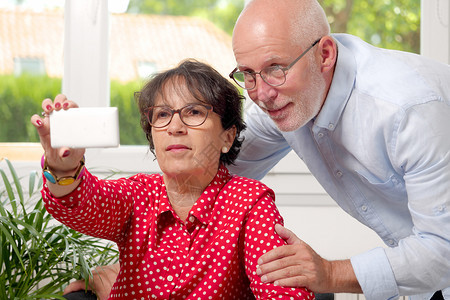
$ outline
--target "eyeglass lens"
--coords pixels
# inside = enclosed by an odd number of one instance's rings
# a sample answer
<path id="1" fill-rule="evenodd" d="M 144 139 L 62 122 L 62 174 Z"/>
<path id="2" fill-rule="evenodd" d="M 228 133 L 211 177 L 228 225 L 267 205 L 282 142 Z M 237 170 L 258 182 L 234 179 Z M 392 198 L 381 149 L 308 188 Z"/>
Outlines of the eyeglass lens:
<path id="1" fill-rule="evenodd" d="M 210 106 L 206 106 L 199 104 L 195 104 L 189 105 L 177 110 L 173 110 L 169 107 L 165 106 L 155 106 L 150 108 L 148 114 L 148 118 L 150 125 L 156 128 L 164 127 L 168 125 L 171 121 L 175 113 L 178 113 L 180 117 L 182 122 L 186 125 L 191 126 L 199 126 L 204 123 L 208 115 L 208 112 L 212 109 Z"/>
<path id="2" fill-rule="evenodd" d="M 241 87 L 246 88 L 254 88 L 256 79 L 256 74 L 260 74 L 260 75 L 265 82 L 271 85 L 276 86 L 283 84 L 286 80 L 284 72 L 280 66 L 271 66 L 264 69 L 257 73 L 245 72 L 246 71 L 241 72 L 239 71 L 232 74 L 234 78 Z"/>

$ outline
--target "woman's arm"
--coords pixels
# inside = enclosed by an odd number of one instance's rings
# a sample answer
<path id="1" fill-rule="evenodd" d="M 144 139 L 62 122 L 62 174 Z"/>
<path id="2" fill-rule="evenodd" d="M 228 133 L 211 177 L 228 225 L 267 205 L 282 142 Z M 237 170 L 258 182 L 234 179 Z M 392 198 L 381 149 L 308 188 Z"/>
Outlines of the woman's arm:
<path id="1" fill-rule="evenodd" d="M 122 240 L 126 224 L 130 220 L 130 216 L 133 210 L 134 201 L 136 194 L 151 195 L 147 190 L 147 185 L 142 183 L 144 175 L 140 174 L 134 176 L 128 179 L 123 178 L 115 180 L 101 180 L 94 176 L 86 169 L 85 175 L 79 185 L 74 191 L 67 195 L 59 198 L 53 196 L 52 192 L 48 189 L 46 181 L 42 192 L 44 203 L 48 212 L 61 222 L 74 229 L 85 234 L 113 241 L 117 243 Z M 141 201 L 151 201 L 148 198 Z"/>
<path id="2" fill-rule="evenodd" d="M 265 193 L 254 206 L 249 213 L 248 218 L 245 224 L 243 244 L 243 250 L 245 269 L 250 282 L 251 289 L 257 299 L 292 299 L 293 296 L 296 299 L 314 299 L 314 294 L 305 288 L 290 288 L 279 286 L 273 283 L 264 283 L 259 275 L 257 274 L 258 262 L 259 257 L 265 253 L 275 248 L 286 244 L 284 240 L 275 232 L 275 224 L 283 224 L 283 220 L 276 207 L 270 194 Z"/>

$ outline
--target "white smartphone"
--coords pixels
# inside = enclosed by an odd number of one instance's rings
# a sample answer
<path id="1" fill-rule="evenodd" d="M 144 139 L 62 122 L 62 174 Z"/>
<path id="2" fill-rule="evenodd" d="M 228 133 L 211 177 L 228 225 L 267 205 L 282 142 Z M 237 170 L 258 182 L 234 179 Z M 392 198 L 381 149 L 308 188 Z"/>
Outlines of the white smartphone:
<path id="1" fill-rule="evenodd" d="M 51 144 L 53 148 L 65 147 L 74 148 L 92 148 L 115 147 L 119 146 L 120 141 L 119 132 L 119 126 L 118 111 L 117 107 L 84 107 L 82 108 L 73 108 L 66 110 L 54 111 L 49 115 L 50 121 L 50 130 Z"/>

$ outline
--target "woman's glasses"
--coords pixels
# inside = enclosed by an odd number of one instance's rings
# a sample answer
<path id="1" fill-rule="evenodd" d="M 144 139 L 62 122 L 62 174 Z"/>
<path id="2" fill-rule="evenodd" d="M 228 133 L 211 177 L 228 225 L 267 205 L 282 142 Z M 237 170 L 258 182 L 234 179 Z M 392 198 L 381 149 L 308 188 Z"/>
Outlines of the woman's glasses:
<path id="1" fill-rule="evenodd" d="M 153 106 L 148 109 L 146 115 L 149 123 L 152 127 L 157 128 L 161 128 L 167 126 L 171 121 L 175 113 L 178 113 L 182 122 L 186 125 L 190 127 L 194 127 L 202 125 L 206 120 L 208 116 L 209 112 L 213 111 L 213 107 L 209 105 L 199 104 L 189 104 L 179 109 L 175 110 L 167 106 Z"/>

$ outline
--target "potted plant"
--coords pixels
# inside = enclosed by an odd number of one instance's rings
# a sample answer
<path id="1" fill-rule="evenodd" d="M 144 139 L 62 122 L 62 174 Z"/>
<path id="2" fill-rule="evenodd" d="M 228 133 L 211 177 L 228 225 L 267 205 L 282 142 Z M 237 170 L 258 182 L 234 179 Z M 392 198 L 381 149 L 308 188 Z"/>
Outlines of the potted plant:
<path id="1" fill-rule="evenodd" d="M 86 280 L 92 275 L 91 271 L 95 266 L 111 264 L 117 261 L 118 253 L 113 244 L 97 238 L 90 237 L 75 231 L 56 221 L 46 211 L 39 191 L 42 187 L 42 178 L 39 172 L 31 172 L 27 178 L 19 178 L 13 166 L 9 160 L 5 159 L 11 177 L 0 167 L 0 299 L 62 299 L 62 291 L 64 287 L 72 279 L 82 278 Z M 23 184 L 27 184 L 28 189 L 25 191 Z"/>

